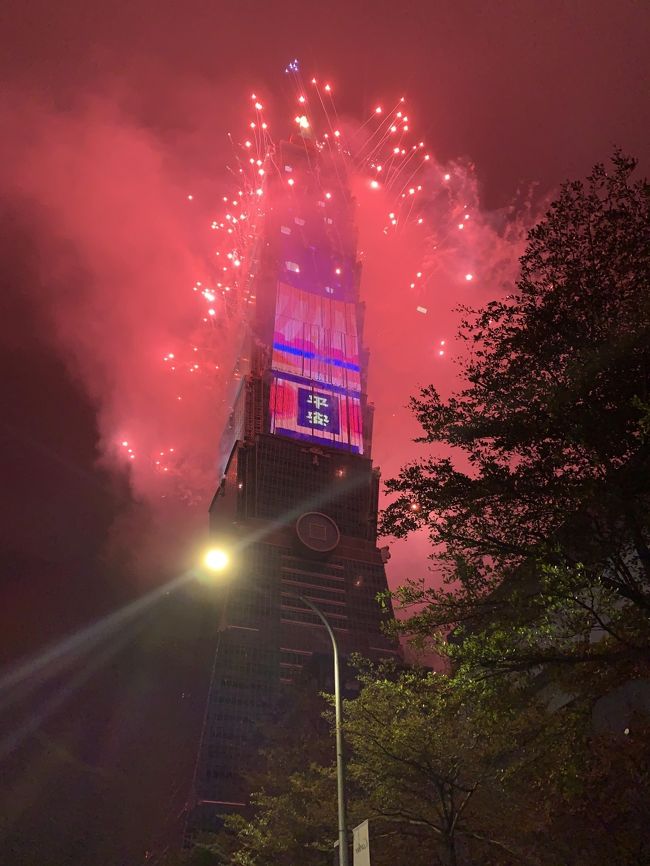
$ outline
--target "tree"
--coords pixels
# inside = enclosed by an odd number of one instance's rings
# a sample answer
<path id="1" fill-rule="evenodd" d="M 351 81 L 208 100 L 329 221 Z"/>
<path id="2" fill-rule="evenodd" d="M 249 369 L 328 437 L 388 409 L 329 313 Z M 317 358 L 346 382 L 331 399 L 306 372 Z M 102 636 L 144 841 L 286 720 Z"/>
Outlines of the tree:
<path id="1" fill-rule="evenodd" d="M 516 864 L 525 861 L 525 841 L 521 832 L 513 833 L 509 820 L 527 807 L 529 800 L 510 801 L 505 781 L 532 742 L 547 728 L 544 714 L 534 702 L 508 704 L 502 691 L 495 703 L 488 703 L 485 685 L 424 670 L 407 670 L 396 676 L 368 667 L 361 677 L 364 687 L 358 699 L 345 705 L 345 732 L 351 755 L 348 769 L 358 798 L 359 815 L 370 818 L 376 840 L 395 838 L 400 841 L 401 856 L 392 854 L 385 863 L 419 862 L 457 866 L 466 863 Z"/>
<path id="2" fill-rule="evenodd" d="M 425 526 L 445 569 L 446 584 L 438 591 L 410 581 L 397 595 L 398 603 L 419 610 L 400 627 L 424 638 L 453 627 L 467 638 L 451 646 L 452 655 L 458 648 L 491 668 L 526 669 L 545 663 L 647 662 L 650 655 L 650 455 L 648 442 L 650 394 L 650 241 L 648 229 L 649 184 L 644 180 L 632 181 L 635 161 L 616 151 L 611 172 L 597 164 L 586 182 L 567 183 L 543 220 L 530 234 L 515 294 L 480 311 L 468 311 L 460 334 L 470 350 L 463 364 L 466 387 L 444 401 L 432 385 L 411 402 L 423 430 L 422 443 L 444 443 L 451 456 L 422 459 L 406 467 L 386 487 L 398 495 L 383 515 L 382 532 L 400 537 Z M 593 640 L 597 630 L 605 640 Z"/>

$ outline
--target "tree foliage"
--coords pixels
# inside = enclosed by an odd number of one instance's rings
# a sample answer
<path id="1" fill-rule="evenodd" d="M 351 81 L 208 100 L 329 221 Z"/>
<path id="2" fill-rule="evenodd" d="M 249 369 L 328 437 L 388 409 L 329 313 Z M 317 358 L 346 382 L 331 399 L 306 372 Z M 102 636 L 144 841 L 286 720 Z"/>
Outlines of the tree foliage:
<path id="1" fill-rule="evenodd" d="M 504 781 L 525 750 L 528 741 L 541 733 L 539 708 L 533 701 L 524 708 L 518 700 L 516 710 L 500 698 L 498 713 L 485 702 L 485 687 L 425 670 L 402 671 L 398 676 L 386 675 L 379 669 L 368 668 L 362 676 L 364 687 L 359 698 L 346 706 L 346 737 L 351 751 L 350 774 L 363 814 L 372 821 L 374 838 L 381 844 L 381 839 L 397 837 L 426 862 L 454 865 L 486 855 L 494 863 L 519 863 L 521 856 L 516 849 L 520 846 L 504 823 L 494 820 L 493 810 L 496 803 L 513 811 L 517 804 L 509 803 Z"/>
<path id="2" fill-rule="evenodd" d="M 650 598 L 650 468 L 648 430 L 650 375 L 650 247 L 647 181 L 632 181 L 636 162 L 616 151 L 610 171 L 597 164 L 587 181 L 567 183 L 542 222 L 531 231 L 515 294 L 468 313 L 460 332 L 469 350 L 462 367 L 466 385 L 445 401 L 431 385 L 411 402 L 424 433 L 422 443 L 443 443 L 452 456 L 421 459 L 405 467 L 386 487 L 397 495 L 383 516 L 383 532 L 401 537 L 424 526 L 445 569 L 446 586 L 433 592 L 412 581 L 397 595 L 403 606 L 419 610 L 401 628 L 426 637 L 443 628 L 482 637 L 462 644 L 491 667 L 530 667 L 542 663 L 599 660 L 604 657 L 648 659 Z M 593 640 L 598 631 L 606 640 Z"/>
<path id="3" fill-rule="evenodd" d="M 650 835 L 644 817 L 650 786 L 650 742 L 647 718 L 631 724 L 632 730 L 594 734 L 590 726 L 591 700 L 567 698 L 551 709 L 547 693 L 512 680 L 475 680 L 462 676 L 366 665 L 359 675 L 363 686 L 358 699 L 344 703 L 344 727 L 348 754 L 347 771 L 349 827 L 370 819 L 372 866 L 518 866 L 597 866 L 645 863 L 650 855 Z M 282 775 L 283 755 L 293 755 L 288 738 L 284 746 L 276 742 L 272 765 L 253 800 L 253 815 L 227 818 L 225 831 L 205 844 L 221 863 L 254 866 L 303 863 L 324 866 L 331 864 L 336 833 L 335 766 L 309 762 L 321 745 L 303 752 L 304 769 Z"/>

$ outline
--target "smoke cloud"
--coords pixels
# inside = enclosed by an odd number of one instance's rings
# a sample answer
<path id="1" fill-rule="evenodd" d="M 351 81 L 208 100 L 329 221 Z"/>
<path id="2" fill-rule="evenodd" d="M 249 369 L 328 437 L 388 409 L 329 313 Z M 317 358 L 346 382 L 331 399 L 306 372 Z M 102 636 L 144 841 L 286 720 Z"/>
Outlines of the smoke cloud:
<path id="1" fill-rule="evenodd" d="M 447 456 L 442 446 L 425 446 L 414 441 L 422 432 L 406 404 L 423 387 L 433 384 L 444 397 L 463 385 L 459 364 L 467 347 L 455 338 L 462 317 L 459 307 L 479 308 L 489 301 L 512 292 L 528 228 L 534 221 L 533 188 L 524 190 L 511 207 L 498 212 L 487 212 L 481 209 L 477 172 L 466 160 L 444 166 L 433 160 L 417 183 L 432 191 L 421 206 L 422 223 L 412 218 L 406 227 L 393 230 L 385 217 L 395 206 L 395 195 L 371 189 L 366 178 L 357 180 L 355 192 L 359 203 L 360 246 L 363 264 L 362 295 L 366 303 L 366 339 L 371 351 L 369 394 L 375 405 L 374 461 L 380 466 L 383 478 L 395 477 L 403 465 L 425 455 Z M 391 542 L 392 559 L 388 566 L 389 583 L 394 587 L 409 578 L 425 578 L 429 582 L 439 580 L 439 572 L 428 560 L 432 550 L 425 533 L 419 532 L 405 541 Z"/>
<path id="2" fill-rule="evenodd" d="M 206 502 L 214 483 L 217 434 L 225 419 L 225 396 L 231 370 L 228 366 L 236 327 L 223 315 L 207 329 L 201 327 L 203 310 L 193 286 L 213 271 L 206 229 L 210 212 L 188 196 L 188 188 L 211 187 L 179 164 L 173 149 L 161 136 L 139 124 L 113 101 L 98 97 L 61 111 L 20 94 L 5 99 L 2 109 L 7 131 L 0 148 L 1 182 L 12 206 L 31 222 L 36 239 L 38 281 L 29 289 L 43 335 L 63 357 L 72 375 L 80 381 L 97 409 L 102 463 L 120 472 L 128 471 L 134 502 L 142 506 L 125 517 L 114 537 L 137 551 L 136 527 L 153 537 L 140 545 L 151 552 L 163 536 L 181 538 L 188 525 L 204 523 Z M 179 359 L 175 376 L 162 359 L 170 353 Z M 190 350 L 196 346 L 202 359 L 197 370 Z"/>
<path id="3" fill-rule="evenodd" d="M 209 286 L 215 280 L 214 244 L 208 228 L 217 208 L 217 181 L 229 187 L 225 174 L 218 178 L 203 173 L 209 157 L 187 164 L 187 140 L 140 121 L 117 98 L 95 97 L 62 109 L 15 92 L 0 104 L 1 115 L 12 120 L 0 148 L 0 179 L 12 205 L 31 221 L 38 240 L 37 283 L 30 288 L 41 328 L 96 405 L 102 463 L 119 473 L 127 470 L 135 506 L 117 522 L 111 543 L 152 575 L 166 561 L 179 562 L 177 550 L 205 528 L 207 505 L 216 485 L 218 438 L 230 410 L 229 391 L 241 322 L 221 307 L 208 322 L 198 283 Z M 362 295 L 367 304 L 365 337 L 371 351 L 369 395 L 376 405 L 374 458 L 388 478 L 422 450 L 412 442 L 419 432 L 405 404 L 420 387 L 432 383 L 446 394 L 457 384 L 454 337 L 458 321 L 457 305 L 478 305 L 511 289 L 529 215 L 528 202 L 515 213 L 486 214 L 481 211 L 476 173 L 468 162 L 444 166 L 433 162 L 419 181 L 430 191 L 418 201 L 423 220 L 394 231 L 388 218 L 397 193 L 371 189 L 364 174 L 354 178 L 354 191 L 359 203 L 360 252 L 363 263 Z M 393 583 L 426 573 L 428 549 L 425 538 L 396 545 L 390 572 Z M 214 138 L 207 136 L 202 148 L 214 148 Z M 193 91 L 192 105 L 199 109 L 199 100 Z"/>

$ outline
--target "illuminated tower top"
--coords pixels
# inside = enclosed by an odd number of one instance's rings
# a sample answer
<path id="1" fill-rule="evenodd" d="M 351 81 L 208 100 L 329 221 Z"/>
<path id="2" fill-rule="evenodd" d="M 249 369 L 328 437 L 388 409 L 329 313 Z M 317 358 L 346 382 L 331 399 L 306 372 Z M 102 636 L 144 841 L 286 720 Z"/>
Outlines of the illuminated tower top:
<path id="1" fill-rule="evenodd" d="M 255 305 L 250 320 L 252 343 L 246 349 L 238 372 L 247 379 L 249 392 L 245 394 L 244 381 L 221 447 L 220 464 L 225 467 L 235 442 L 264 432 L 371 457 L 372 408 L 366 396 L 368 354 L 362 343 L 364 305 L 358 300 L 361 271 L 356 249 L 355 203 L 347 184 L 345 161 L 338 151 L 331 153 L 302 135 L 281 143 L 265 160 L 264 217 L 250 256 L 249 301 Z M 257 383 L 259 394 L 250 395 L 251 383 Z"/>
<path id="2" fill-rule="evenodd" d="M 356 232 L 354 222 L 354 204 L 346 185 L 341 161 L 321 154 L 306 138 L 298 142 L 282 142 L 275 155 L 275 173 L 269 177 L 267 191 L 268 203 L 262 256 L 276 265 L 270 271 L 276 284 L 257 287 L 256 339 L 271 351 L 265 360 L 270 377 L 268 432 L 340 448 L 360 455 L 369 450 L 369 435 L 364 438 L 365 394 L 365 355 L 361 346 L 361 309 L 359 305 L 360 268 L 356 258 Z"/>

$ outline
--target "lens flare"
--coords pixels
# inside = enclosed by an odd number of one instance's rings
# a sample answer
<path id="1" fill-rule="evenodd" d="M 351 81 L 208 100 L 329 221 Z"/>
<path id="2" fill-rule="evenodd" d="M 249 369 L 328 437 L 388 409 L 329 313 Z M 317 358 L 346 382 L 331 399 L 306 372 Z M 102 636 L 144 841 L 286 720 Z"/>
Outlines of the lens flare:
<path id="1" fill-rule="evenodd" d="M 220 572 L 227 568 L 230 562 L 230 558 L 227 552 L 222 549 L 213 548 L 209 550 L 204 554 L 203 561 L 204 566 L 209 570 L 215 572 Z"/>

